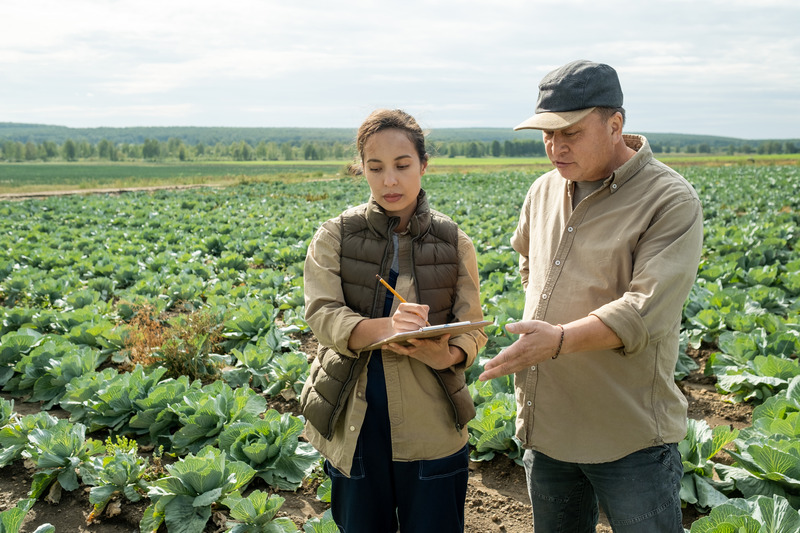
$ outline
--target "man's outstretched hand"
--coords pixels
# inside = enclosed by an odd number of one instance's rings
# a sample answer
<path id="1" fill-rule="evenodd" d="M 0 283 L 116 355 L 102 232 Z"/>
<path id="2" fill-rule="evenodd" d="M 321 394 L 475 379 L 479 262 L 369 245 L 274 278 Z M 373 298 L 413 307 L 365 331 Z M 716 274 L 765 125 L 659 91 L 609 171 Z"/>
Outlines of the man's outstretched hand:
<path id="1" fill-rule="evenodd" d="M 562 328 L 537 319 L 507 324 L 505 327 L 508 332 L 514 334 L 519 334 L 520 338 L 485 364 L 483 373 L 479 376 L 479 380 L 483 381 L 515 373 L 526 367 L 535 365 L 550 358 L 555 355 L 561 342 Z"/>

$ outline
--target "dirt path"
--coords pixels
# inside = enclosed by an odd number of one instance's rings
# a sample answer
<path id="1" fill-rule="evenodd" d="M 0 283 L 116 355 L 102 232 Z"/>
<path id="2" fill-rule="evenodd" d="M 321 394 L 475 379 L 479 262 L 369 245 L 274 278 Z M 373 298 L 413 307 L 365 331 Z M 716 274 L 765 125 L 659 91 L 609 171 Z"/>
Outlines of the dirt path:
<path id="1" fill-rule="evenodd" d="M 224 185 L 213 183 L 207 184 L 175 185 L 152 186 L 146 187 L 102 188 L 58 190 L 38 191 L 15 193 L 4 193 L 0 194 L 0 201 L 4 200 L 13 201 L 32 199 L 41 199 L 53 197 L 73 195 L 110 194 L 115 195 L 132 192 L 168 190 L 178 190 L 211 187 L 219 187 Z"/>

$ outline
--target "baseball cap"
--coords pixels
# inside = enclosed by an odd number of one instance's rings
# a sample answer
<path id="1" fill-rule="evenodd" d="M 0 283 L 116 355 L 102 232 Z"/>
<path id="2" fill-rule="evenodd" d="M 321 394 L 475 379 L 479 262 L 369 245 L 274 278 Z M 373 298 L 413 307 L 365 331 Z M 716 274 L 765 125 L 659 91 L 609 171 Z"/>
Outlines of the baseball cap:
<path id="1" fill-rule="evenodd" d="M 622 107 L 623 95 L 616 71 L 608 65 L 584 60 L 576 60 L 550 72 L 541 80 L 535 114 L 514 128 L 514 130 L 527 129 L 557 130 L 565 128 L 579 121 L 589 114 L 596 107 Z"/>

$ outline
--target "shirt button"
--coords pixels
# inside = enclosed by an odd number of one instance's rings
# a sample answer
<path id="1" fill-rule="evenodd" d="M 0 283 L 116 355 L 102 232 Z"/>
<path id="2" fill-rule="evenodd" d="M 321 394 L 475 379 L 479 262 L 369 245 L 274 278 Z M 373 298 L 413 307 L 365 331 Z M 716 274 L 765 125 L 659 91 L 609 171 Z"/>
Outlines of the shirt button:
<path id="1" fill-rule="evenodd" d="M 560 260 L 555 260 L 555 264 L 556 266 L 560 266 L 561 262 Z"/>
<path id="2" fill-rule="evenodd" d="M 536 370 L 536 366 L 534 365 L 535 366 L 531 366 L 531 370 L 534 371 Z"/>
<path id="3" fill-rule="evenodd" d="M 573 227 L 569 227 L 568 226 L 567 231 L 571 233 L 572 231 L 573 233 L 574 229 Z"/>
<path id="4" fill-rule="evenodd" d="M 532 402 L 531 401 L 527 401 L 527 406 L 531 406 L 532 404 Z"/>
<path id="5" fill-rule="evenodd" d="M 357 396 L 360 398 L 362 398 L 362 392 L 358 391 L 360 392 L 357 392 Z"/>
<path id="6" fill-rule="evenodd" d="M 356 427 L 351 425 L 350 428 L 349 428 L 351 432 L 355 431 L 356 428 L 354 428 Z"/>
<path id="7" fill-rule="evenodd" d="M 616 190 L 618 186 L 616 185 L 618 184 L 612 184 L 611 187 L 612 190 Z"/>
<path id="8" fill-rule="evenodd" d="M 543 294 L 542 293 L 541 298 L 546 300 L 548 297 L 548 295 L 547 294 Z"/>

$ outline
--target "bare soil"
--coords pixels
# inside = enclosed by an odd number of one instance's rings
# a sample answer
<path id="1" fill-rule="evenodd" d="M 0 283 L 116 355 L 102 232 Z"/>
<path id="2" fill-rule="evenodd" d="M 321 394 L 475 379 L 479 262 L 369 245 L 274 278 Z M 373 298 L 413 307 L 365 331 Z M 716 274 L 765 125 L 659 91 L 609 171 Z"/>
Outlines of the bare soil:
<path id="1" fill-rule="evenodd" d="M 216 187 L 221 185 L 214 183 L 209 183 L 205 184 L 171 185 L 161 185 L 145 187 L 131 187 L 83 188 L 78 187 L 68 190 L 52 190 L 48 189 L 9 193 L 0 193 L 0 200 L 16 201 L 72 195 L 81 195 L 106 194 L 117 195 L 130 192 L 140 192 L 144 191 L 149 192 L 161 190 L 176 190 L 207 187 Z"/>
<path id="2" fill-rule="evenodd" d="M 471 463 L 466 508 L 466 533 L 504 532 L 509 533 L 532 533 L 532 515 L 526 487 L 524 469 L 505 456 L 499 456 L 491 461 Z M 82 488 L 72 492 L 62 492 L 57 503 L 40 500 L 31 509 L 21 530 L 22 533 L 31 533 L 41 524 L 48 523 L 55 525 L 57 533 L 137 533 L 138 523 L 149 500 L 136 503 L 121 501 L 94 523 L 86 524 L 92 507 L 88 499 L 88 489 Z M 725 403 L 714 387 L 714 379 L 702 374 L 707 354 L 698 352 L 692 354 L 701 368 L 679 384 L 689 402 L 689 418 L 706 420 L 710 426 L 730 425 L 739 429 L 751 424 L 752 405 Z M 279 491 L 280 496 L 286 498 L 280 514 L 291 518 L 300 527 L 310 518 L 320 516 L 328 506 L 316 499 L 316 485 L 305 485 L 295 492 Z M 31 485 L 32 472 L 19 461 L 0 470 L 0 510 L 6 510 L 25 497 Z M 288 411 L 298 414 L 297 402 L 277 399 L 270 406 L 282 412 Z M 23 415 L 41 410 L 39 403 L 26 403 L 16 399 L 15 410 Z M 218 514 L 203 533 L 224 532 L 224 515 Z M 684 526 L 688 528 L 699 515 L 690 507 L 684 510 Z M 610 533 L 611 529 L 603 515 L 597 533 Z M 250 486 L 265 491 L 271 490 L 259 480 Z M 66 418 L 68 413 L 55 409 L 50 413 Z M 314 353 L 307 343 L 303 348 L 309 354 Z"/>

